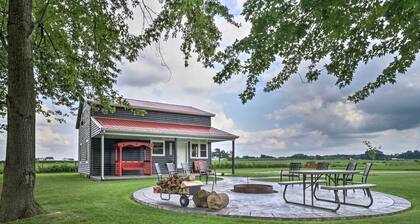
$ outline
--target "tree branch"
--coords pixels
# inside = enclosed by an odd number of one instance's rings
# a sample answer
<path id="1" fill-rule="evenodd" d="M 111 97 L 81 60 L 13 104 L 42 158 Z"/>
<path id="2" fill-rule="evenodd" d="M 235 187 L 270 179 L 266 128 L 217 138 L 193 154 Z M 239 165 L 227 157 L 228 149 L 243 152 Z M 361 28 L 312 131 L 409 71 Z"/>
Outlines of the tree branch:
<path id="1" fill-rule="evenodd" d="M 53 42 L 51 37 L 46 29 L 44 27 L 44 31 L 47 37 L 47 38 L 51 44 L 51 45 L 53 48 L 56 55 L 59 60 L 60 58 L 60 56 L 58 52 L 59 52 L 57 48 L 55 47 L 54 42 Z"/>
<path id="2" fill-rule="evenodd" d="M 31 31 L 30 36 L 32 36 L 35 32 L 38 27 L 39 27 L 42 22 L 44 18 L 48 7 L 50 3 L 50 0 L 47 0 L 44 6 L 41 10 L 41 15 L 39 19 L 33 24 L 32 33 Z"/>
<path id="3" fill-rule="evenodd" d="M 1 43 L 7 52 L 7 45 L 6 38 L 3 33 L 3 30 L 0 30 L 0 39 Z"/>
<path id="4" fill-rule="evenodd" d="M 8 12 L 6 12 L 2 7 L 1 11 L 2 15 L 2 20 L 0 26 L 0 39 L 1 43 L 7 52 L 7 39 L 5 34 L 4 36 L 4 32 L 3 27 L 5 27 L 6 16 Z"/>

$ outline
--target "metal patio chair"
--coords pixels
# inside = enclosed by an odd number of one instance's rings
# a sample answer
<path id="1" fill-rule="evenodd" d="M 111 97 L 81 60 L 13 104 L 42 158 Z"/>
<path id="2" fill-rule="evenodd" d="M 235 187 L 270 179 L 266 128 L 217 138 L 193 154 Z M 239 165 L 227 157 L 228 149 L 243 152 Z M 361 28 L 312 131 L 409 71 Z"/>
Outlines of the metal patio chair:
<path id="1" fill-rule="evenodd" d="M 168 170 L 168 174 L 170 177 L 175 175 L 176 174 L 177 174 L 176 168 L 174 163 L 166 163 L 167 168 Z"/>
<path id="2" fill-rule="evenodd" d="M 187 163 L 181 163 L 182 171 L 184 173 L 189 175 L 190 173 L 191 175 L 191 170 L 189 164 Z"/>
<path id="3" fill-rule="evenodd" d="M 367 182 L 368 176 L 369 178 L 370 171 L 372 167 L 373 163 L 366 163 L 364 170 L 362 174 L 361 181 L 359 182 L 353 182 L 352 180 L 351 184 L 366 184 Z M 364 194 L 366 195 L 366 190 L 363 189 Z"/>
<path id="4" fill-rule="evenodd" d="M 200 181 L 201 179 L 201 177 L 204 176 L 206 177 L 206 185 L 208 182 L 208 177 L 212 174 L 210 169 L 209 166 L 208 166 L 206 161 L 200 161 L 198 164 L 198 170 Z M 214 182 L 218 181 L 216 179 L 216 173 L 214 173 Z"/>
<path id="5" fill-rule="evenodd" d="M 355 174 L 346 174 L 341 177 L 337 178 L 338 183 L 339 182 L 342 181 L 342 182 L 347 184 L 348 183 L 353 183 L 354 175 Z M 347 165 L 346 170 L 351 171 L 355 171 L 357 167 L 357 163 L 351 162 L 350 161 Z M 345 194 L 347 194 L 347 191 L 344 191 Z M 355 192 L 355 189 L 353 189 L 353 192 Z"/>
<path id="6" fill-rule="evenodd" d="M 318 164 L 317 162 L 317 166 L 316 169 L 319 170 L 328 170 L 330 165 L 330 163 L 326 162 L 319 162 Z"/>
<path id="7" fill-rule="evenodd" d="M 330 165 L 330 163 L 328 162 L 318 162 L 316 165 L 316 169 L 319 170 L 328 170 Z M 326 184 L 328 180 L 328 185 L 330 185 L 331 178 L 329 176 L 325 175 L 324 174 L 324 179 Z M 317 175 L 317 179 L 320 179 L 319 175 L 318 177 Z"/>
<path id="8" fill-rule="evenodd" d="M 299 174 L 291 173 L 291 171 L 293 171 L 300 170 L 302 166 L 303 165 L 299 162 L 293 162 L 289 164 L 289 168 L 288 171 L 282 170 L 280 172 L 280 182 L 284 181 L 283 180 L 283 177 L 288 177 L 289 181 L 292 180 L 293 182 L 294 178 L 298 178 L 300 181 L 300 176 Z"/>
<path id="9" fill-rule="evenodd" d="M 344 177 L 340 177 L 339 176 L 338 181 L 343 181 L 345 177 L 345 182 L 348 183 L 352 183 L 354 178 L 354 174 L 348 174 L 346 175 L 342 176 Z M 346 170 L 351 171 L 355 171 L 357 167 L 357 163 L 351 162 L 350 161 L 347 165 Z"/>
<path id="10" fill-rule="evenodd" d="M 162 175 L 161 170 L 159 164 L 160 163 L 154 163 L 155 168 L 156 170 L 158 181 L 161 181 L 163 178 L 163 173 Z"/>

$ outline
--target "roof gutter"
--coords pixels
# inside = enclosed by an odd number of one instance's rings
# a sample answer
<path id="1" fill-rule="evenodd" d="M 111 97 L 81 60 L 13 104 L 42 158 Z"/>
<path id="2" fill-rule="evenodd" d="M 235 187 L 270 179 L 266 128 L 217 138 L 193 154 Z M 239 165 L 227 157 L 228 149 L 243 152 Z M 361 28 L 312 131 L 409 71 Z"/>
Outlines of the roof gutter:
<path id="1" fill-rule="evenodd" d="M 107 129 L 102 130 L 106 130 L 106 134 L 109 135 L 128 136 L 149 137 L 155 137 L 157 138 L 162 137 L 171 138 L 188 139 L 192 139 L 190 138 L 201 140 L 223 141 L 227 141 L 236 139 L 239 136 L 235 136 L 232 138 L 214 137 L 216 138 L 210 137 L 205 137 L 193 135 L 183 135 L 163 134 L 154 134 L 142 132 L 134 131 L 119 131 Z"/>

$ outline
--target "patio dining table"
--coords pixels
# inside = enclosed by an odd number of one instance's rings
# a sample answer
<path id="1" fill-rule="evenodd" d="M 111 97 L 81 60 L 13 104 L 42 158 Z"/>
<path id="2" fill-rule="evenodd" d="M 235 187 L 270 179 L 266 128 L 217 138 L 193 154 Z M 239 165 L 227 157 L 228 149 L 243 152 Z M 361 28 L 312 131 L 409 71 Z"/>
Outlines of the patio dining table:
<path id="1" fill-rule="evenodd" d="M 317 208 L 326 209 L 328 210 L 328 208 L 317 206 L 314 205 L 315 184 L 319 181 L 322 176 L 326 176 L 327 177 L 334 182 L 335 185 L 338 185 L 338 177 L 343 176 L 342 181 L 343 179 L 343 185 L 346 185 L 346 177 L 347 175 L 351 175 L 359 173 L 358 171 L 346 170 L 293 170 L 295 171 L 290 171 L 291 173 L 300 174 L 302 175 L 303 185 L 303 203 L 293 202 L 294 204 L 298 204 Z M 305 191 L 309 186 L 311 190 L 311 203 L 309 206 L 306 202 L 306 195 Z M 307 187 L 308 177 L 309 176 L 310 181 L 308 186 Z M 343 193 L 345 193 L 344 190 Z"/>

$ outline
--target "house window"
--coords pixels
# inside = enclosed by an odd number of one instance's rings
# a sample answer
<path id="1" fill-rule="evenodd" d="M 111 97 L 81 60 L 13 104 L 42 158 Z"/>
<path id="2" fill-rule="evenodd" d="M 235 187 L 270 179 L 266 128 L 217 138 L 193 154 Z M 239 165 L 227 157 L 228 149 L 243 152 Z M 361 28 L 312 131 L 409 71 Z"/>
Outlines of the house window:
<path id="1" fill-rule="evenodd" d="M 196 158 L 199 157 L 198 154 L 198 144 L 194 144 L 196 143 L 192 144 L 191 145 L 191 156 L 192 158 Z"/>
<path id="2" fill-rule="evenodd" d="M 191 146 L 191 152 L 190 157 L 196 159 L 207 159 L 208 157 L 207 148 L 207 144 L 205 143 L 192 143 Z"/>
<path id="3" fill-rule="evenodd" d="M 204 157 L 207 158 L 207 144 L 200 144 L 200 157 Z"/>
<path id="4" fill-rule="evenodd" d="M 164 141 L 152 141 L 153 145 L 153 156 L 164 156 L 165 154 L 165 146 Z"/>

